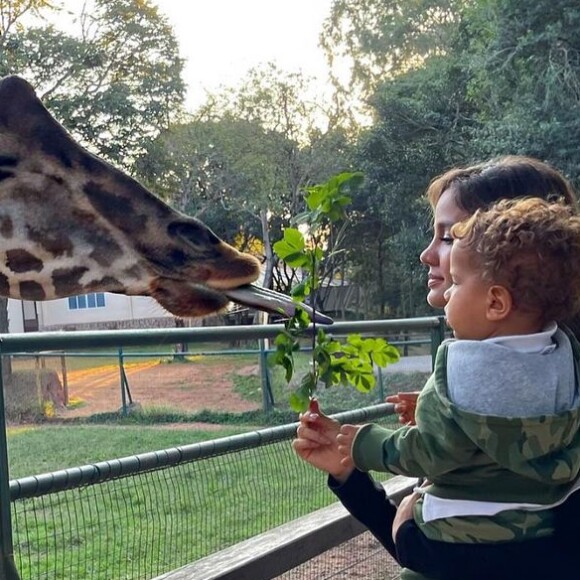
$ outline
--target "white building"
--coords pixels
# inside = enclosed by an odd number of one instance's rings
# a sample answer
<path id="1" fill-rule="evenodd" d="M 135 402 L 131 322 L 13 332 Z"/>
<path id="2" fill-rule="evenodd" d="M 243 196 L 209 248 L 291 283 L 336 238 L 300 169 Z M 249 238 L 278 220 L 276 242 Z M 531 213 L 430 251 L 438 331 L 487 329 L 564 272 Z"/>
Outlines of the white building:
<path id="1" fill-rule="evenodd" d="M 130 296 L 108 293 L 97 293 L 81 296 L 40 302 L 24 301 L 8 299 L 9 333 L 35 331 L 105 329 L 130 328 L 169 327 L 175 326 L 175 318 L 151 298 Z"/>

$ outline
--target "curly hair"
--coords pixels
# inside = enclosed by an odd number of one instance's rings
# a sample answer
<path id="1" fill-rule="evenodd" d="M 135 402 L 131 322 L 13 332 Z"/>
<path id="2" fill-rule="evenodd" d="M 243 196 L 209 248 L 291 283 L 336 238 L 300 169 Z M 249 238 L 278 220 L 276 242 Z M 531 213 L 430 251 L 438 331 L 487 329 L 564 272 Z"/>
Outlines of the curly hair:
<path id="1" fill-rule="evenodd" d="M 563 202 L 548 202 L 535 197 L 516 200 L 503 200 L 486 209 L 477 210 L 470 218 L 453 226 L 451 233 L 465 247 L 470 251 L 482 273 L 482 279 L 487 282 L 501 284 L 510 290 L 515 307 L 528 312 L 541 312 L 545 321 L 552 320 L 561 321 L 580 311 L 580 216 L 576 215 L 573 208 Z"/>

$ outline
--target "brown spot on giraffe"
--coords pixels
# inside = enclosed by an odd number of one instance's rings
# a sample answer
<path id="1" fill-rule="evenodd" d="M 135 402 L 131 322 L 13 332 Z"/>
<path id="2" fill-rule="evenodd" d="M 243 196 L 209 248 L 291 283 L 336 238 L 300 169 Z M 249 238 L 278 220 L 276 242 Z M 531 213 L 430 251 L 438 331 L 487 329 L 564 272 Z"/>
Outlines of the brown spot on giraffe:
<path id="1" fill-rule="evenodd" d="M 6 264 L 11 271 L 15 273 L 36 272 L 40 272 L 43 268 L 43 262 L 38 258 L 26 250 L 22 249 L 16 249 L 6 251 Z"/>
<path id="2" fill-rule="evenodd" d="M 73 244 L 66 232 L 62 230 L 54 231 L 40 231 L 30 227 L 28 234 L 29 238 L 45 250 L 55 256 L 68 255 L 72 255 L 73 249 Z"/>
<path id="3" fill-rule="evenodd" d="M 107 190 L 95 182 L 91 181 L 84 186 L 84 191 L 87 198 L 99 214 L 116 227 L 129 233 L 141 230 L 146 227 L 147 217 L 141 214 L 136 212 L 131 199 Z"/>
<path id="4" fill-rule="evenodd" d="M 82 294 L 84 290 L 83 286 L 80 282 L 81 277 L 89 270 L 87 266 L 78 266 L 73 268 L 53 270 L 52 279 L 54 286 L 54 291 L 57 296 L 69 296 Z"/>
<path id="5" fill-rule="evenodd" d="M 40 283 L 33 281 L 24 281 L 19 283 L 20 297 L 24 300 L 37 301 L 41 301 L 46 299 L 46 294 L 44 289 Z"/>
<path id="6" fill-rule="evenodd" d="M 4 275 L 5 274 L 0 273 L 0 295 L 4 296 L 8 296 L 10 292 L 10 286 L 8 278 Z"/>
<path id="7" fill-rule="evenodd" d="M 87 283 L 86 288 L 86 292 L 101 292 L 104 286 L 109 288 L 109 292 L 120 294 L 125 294 L 125 288 L 123 284 L 116 279 L 112 277 L 107 277 L 102 279 Z"/>
<path id="8" fill-rule="evenodd" d="M 15 177 L 14 171 L 6 168 L 11 168 L 15 167 L 18 163 L 18 158 L 9 156 L 4 156 L 0 155 L 0 181 L 6 179 Z"/>
<path id="9" fill-rule="evenodd" d="M 14 156 L 0 155 L 0 166 L 4 166 L 13 167 L 17 166 L 19 162 L 18 158 Z"/>

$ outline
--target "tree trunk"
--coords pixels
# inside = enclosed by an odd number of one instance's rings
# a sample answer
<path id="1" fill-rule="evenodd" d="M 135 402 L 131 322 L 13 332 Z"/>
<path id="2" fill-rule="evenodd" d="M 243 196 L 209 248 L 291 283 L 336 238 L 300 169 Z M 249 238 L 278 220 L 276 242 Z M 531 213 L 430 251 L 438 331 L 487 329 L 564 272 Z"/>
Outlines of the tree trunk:
<path id="1" fill-rule="evenodd" d="M 271 288 L 273 276 L 274 260 L 274 255 L 270 237 L 268 214 L 268 209 L 260 209 L 260 218 L 262 230 L 262 237 L 264 246 L 265 262 L 265 269 L 263 286 L 266 288 Z"/>

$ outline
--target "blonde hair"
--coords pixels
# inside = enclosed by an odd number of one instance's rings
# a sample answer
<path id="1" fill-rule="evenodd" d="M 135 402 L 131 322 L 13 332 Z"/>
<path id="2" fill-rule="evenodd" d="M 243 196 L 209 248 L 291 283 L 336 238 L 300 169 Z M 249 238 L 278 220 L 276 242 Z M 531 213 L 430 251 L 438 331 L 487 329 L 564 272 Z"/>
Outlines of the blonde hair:
<path id="1" fill-rule="evenodd" d="M 545 201 L 537 197 L 517 200 L 503 200 L 484 210 L 477 210 L 470 218 L 453 226 L 450 232 L 470 253 L 481 270 L 483 281 L 505 285 L 510 291 L 515 307 L 526 311 L 542 313 L 544 320 L 561 321 L 580 311 L 580 219 L 569 205 Z"/>

